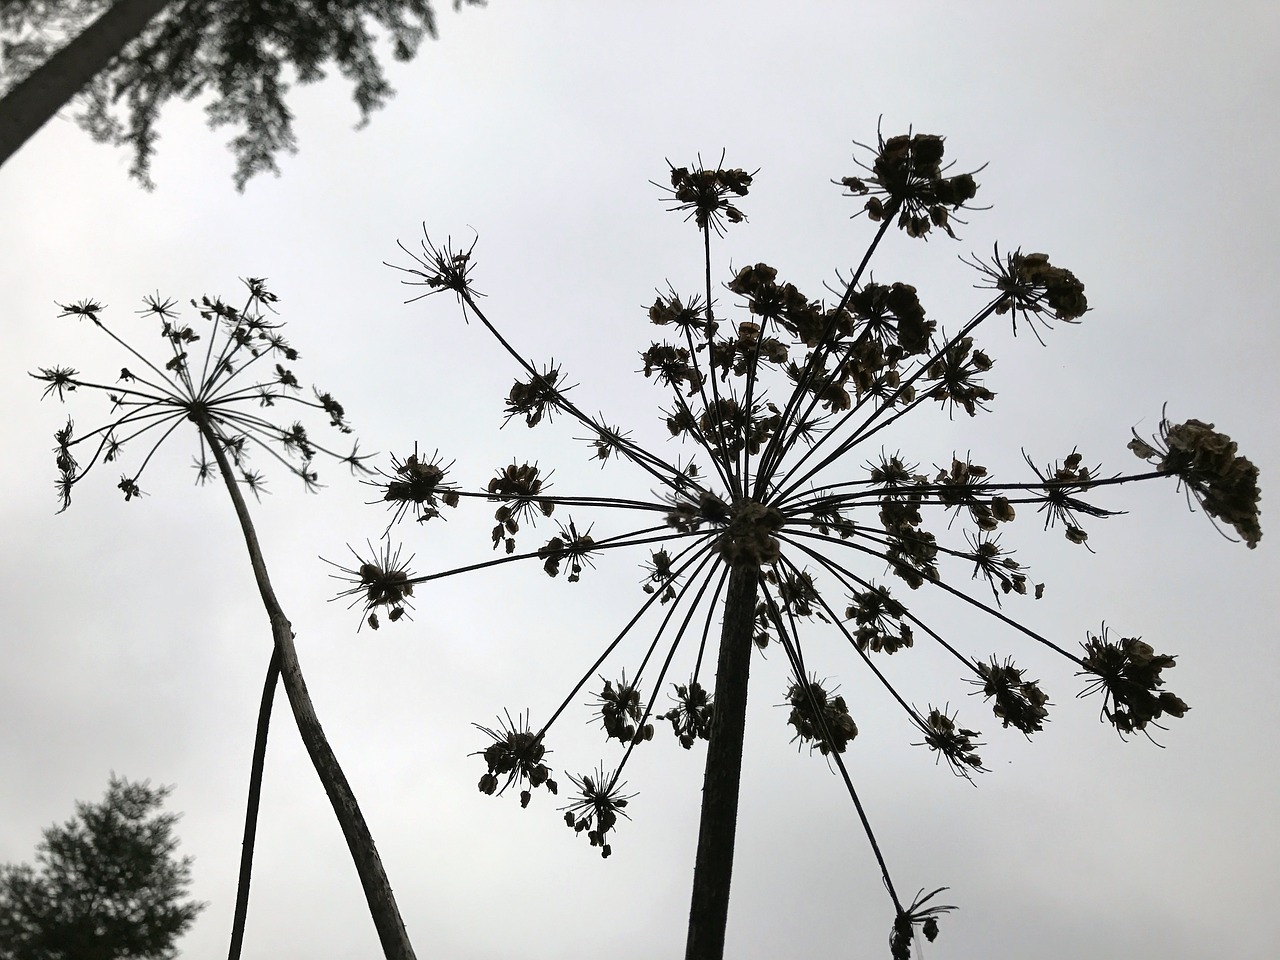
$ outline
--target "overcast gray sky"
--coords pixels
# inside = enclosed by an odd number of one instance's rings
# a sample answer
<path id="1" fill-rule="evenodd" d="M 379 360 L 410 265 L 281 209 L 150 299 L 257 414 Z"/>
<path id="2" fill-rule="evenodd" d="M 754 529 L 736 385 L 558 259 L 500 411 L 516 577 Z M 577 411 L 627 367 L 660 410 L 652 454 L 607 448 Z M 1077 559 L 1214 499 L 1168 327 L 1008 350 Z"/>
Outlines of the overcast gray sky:
<path id="1" fill-rule="evenodd" d="M 106 413 L 89 395 L 60 410 L 25 373 L 57 362 L 109 377 L 123 360 L 105 339 L 57 315 L 56 303 L 92 296 L 126 329 L 143 295 L 240 297 L 239 276 L 267 276 L 301 359 L 296 373 L 338 395 L 368 450 L 438 449 L 474 487 L 511 459 L 540 459 L 565 491 L 645 488 L 623 465 L 590 466 L 572 424 L 498 429 L 514 365 L 443 296 L 404 307 L 395 240 L 478 233 L 476 283 L 494 320 L 524 354 L 563 361 L 579 402 L 676 456 L 657 413 L 665 398 L 635 372 L 655 287 L 695 288 L 702 267 L 698 234 L 658 203 L 667 160 L 760 168 L 740 225 L 713 251 L 719 283 L 734 265 L 765 260 L 811 295 L 861 254 L 873 229 L 829 181 L 854 172 L 851 141 L 914 130 L 943 134 L 960 170 L 990 163 L 960 242 L 891 236 L 874 275 L 916 284 L 930 315 L 953 328 L 983 302 L 957 255 L 1040 249 L 1083 279 L 1093 312 L 1037 341 L 994 325 L 982 342 L 995 359 L 993 414 L 954 424 L 936 413 L 906 420 L 885 444 L 929 465 L 964 451 L 1014 480 L 1022 447 L 1042 464 L 1078 448 L 1106 471 L 1134 469 L 1128 430 L 1154 434 L 1161 414 L 1216 422 L 1262 470 L 1264 540 L 1255 552 L 1224 540 L 1170 483 L 1123 489 L 1112 502 L 1130 513 L 1090 527 L 1094 556 L 1023 517 L 1008 538 L 1048 593 L 1015 609 L 1029 626 L 1072 648 L 1103 623 L 1180 658 L 1167 684 L 1194 708 L 1152 743 L 1118 739 L 1069 667 L 1004 628 L 943 603 L 922 607 L 964 653 L 1015 655 L 1057 704 L 1034 743 L 1000 727 L 949 665 L 923 646 L 890 664 L 909 701 L 953 704 L 988 743 L 977 790 L 938 767 L 837 635 L 808 634 L 809 666 L 840 684 L 862 732 L 847 757 L 900 891 L 951 886 L 935 958 L 1269 958 L 1278 938 L 1275 704 L 1278 565 L 1268 511 L 1279 463 L 1274 296 L 1279 15 L 1270 3 L 494 3 L 441 17 L 441 40 L 389 70 L 400 95 L 358 134 L 348 88 L 337 79 L 292 94 L 302 152 L 236 195 L 230 155 L 193 104 L 164 112 L 152 195 L 126 180 L 127 155 L 94 145 L 68 120 L 56 119 L 0 171 L 0 381 L 4 551 L 0 576 L 0 862 L 29 859 L 42 828 L 103 791 L 110 772 L 174 785 L 184 851 L 196 856 L 194 894 L 211 903 L 181 947 L 193 959 L 226 950 L 255 710 L 271 643 L 229 505 L 216 487 L 192 488 L 191 439 L 172 438 L 141 486 L 150 495 L 126 505 L 109 470 L 83 483 L 69 512 L 54 516 L 52 433 L 68 412 L 87 427 Z M 477 730 L 504 707 L 546 716 L 641 599 L 639 557 L 608 556 L 577 585 L 550 580 L 532 563 L 422 589 L 414 622 L 358 635 L 320 560 L 381 534 L 386 516 L 340 468 L 321 468 L 326 490 L 309 497 L 280 473 L 254 516 L 323 723 L 364 807 L 420 956 L 464 960 L 676 957 L 683 945 L 704 751 L 683 752 L 662 729 L 627 769 L 636 798 L 606 861 L 565 828 L 551 798 L 482 797 Z M 892 910 L 840 779 L 788 741 L 783 657 L 755 659 L 728 955 L 738 959 L 885 955 Z M 371 957 L 378 945 L 338 829 L 280 697 L 270 746 L 246 957 Z M 402 531 L 422 572 L 489 557 L 490 511 L 473 502 L 443 526 Z M 580 704 L 552 728 L 553 765 L 580 771 L 615 756 Z M 632 647 L 608 671 L 637 662 Z"/>

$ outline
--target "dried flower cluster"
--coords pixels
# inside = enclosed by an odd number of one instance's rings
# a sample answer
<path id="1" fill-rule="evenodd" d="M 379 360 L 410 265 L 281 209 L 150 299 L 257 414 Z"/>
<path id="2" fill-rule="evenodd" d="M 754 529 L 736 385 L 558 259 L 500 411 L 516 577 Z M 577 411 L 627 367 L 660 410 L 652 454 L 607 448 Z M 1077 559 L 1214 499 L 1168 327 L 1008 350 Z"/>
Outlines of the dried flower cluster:
<path id="1" fill-rule="evenodd" d="M 379 553 L 370 546 L 370 557 L 364 560 L 352 550 L 357 565 L 349 568 L 330 562 L 339 571 L 332 576 L 354 584 L 338 593 L 339 598 L 354 597 L 350 606 L 362 605 L 366 614 L 365 620 L 372 629 L 377 630 L 381 624 L 377 610 L 384 609 L 388 620 L 393 623 L 405 617 L 412 619 L 407 613 L 413 606 L 413 584 L 409 578 L 409 565 L 414 560 L 412 556 L 401 562 L 399 547 L 393 549 L 387 542 Z"/>
<path id="2" fill-rule="evenodd" d="M 530 731 L 527 714 L 517 720 L 507 713 L 496 729 L 476 725 L 493 742 L 481 752 L 489 770 L 481 779 L 478 786 L 481 793 L 490 794 L 503 792 L 514 783 L 521 783 L 521 806 L 526 807 L 530 801 L 532 789 L 543 786 L 553 795 L 558 792 L 557 783 L 550 775 L 550 769 L 543 761 L 546 751 L 539 736 Z M 500 777 L 505 777 L 506 781 L 499 790 Z"/>
<path id="3" fill-rule="evenodd" d="M 850 716 L 843 696 L 831 695 L 820 682 L 812 679 L 803 683 L 792 683 L 787 692 L 787 701 L 792 707 L 787 721 L 796 731 L 794 739 L 809 743 L 811 750 L 817 750 L 823 755 L 845 752 L 848 745 L 858 734 L 857 726 Z"/>
<path id="4" fill-rule="evenodd" d="M 979 686 L 985 698 L 994 701 L 993 712 L 1005 727 L 1012 726 L 1027 735 L 1040 731 L 1047 716 L 1048 698 L 1040 688 L 1037 681 L 1024 679 L 1024 671 L 1014 666 L 1009 658 L 1001 665 L 993 655 L 990 663 L 977 663 L 979 679 L 972 682 Z"/>
<path id="5" fill-rule="evenodd" d="M 642 716 L 640 693 L 635 685 L 627 682 L 624 674 L 616 685 L 611 681 L 605 680 L 603 689 L 597 700 L 598 712 L 602 725 L 609 739 L 616 739 L 623 743 L 639 743 L 653 738 L 653 724 L 636 725 Z"/>
<path id="6" fill-rule="evenodd" d="M 1107 487 L 1173 474 L 1212 515 L 1231 524 L 1252 546 L 1258 539 L 1256 471 L 1229 440 L 1198 421 L 1164 428 L 1158 446 L 1131 444 L 1140 457 L 1158 460 L 1156 473 L 1105 476 L 1076 450 L 1042 468 L 1025 453 L 1029 476 L 1000 482 L 975 457 L 940 450 L 928 468 L 884 447 L 883 431 L 922 408 L 975 418 L 995 403 L 990 347 L 978 343 L 979 328 L 993 317 L 1021 321 L 1039 337 L 1055 321 L 1078 323 L 1089 308 L 1082 283 L 1042 252 L 974 260 L 989 300 L 948 328 L 929 315 L 915 285 L 872 282 L 867 266 L 895 224 L 908 238 L 926 238 L 935 227 L 952 236 L 957 211 L 970 208 L 979 188 L 972 173 L 951 174 L 942 137 L 915 133 L 879 140 L 859 173 L 834 181 L 859 198 L 876 230 L 857 268 L 830 285 L 834 300 L 812 299 L 765 262 L 746 265 L 730 274 L 723 288 L 739 305 L 733 320 L 711 286 L 711 237 L 746 219 L 740 205 L 756 176 L 739 168 L 672 167 L 667 201 L 702 232 L 706 285 L 697 292 L 660 291 L 646 312 L 656 337 L 640 344 L 641 376 L 666 394 L 659 421 L 693 456 L 674 462 L 621 428 L 586 413 L 569 397 L 566 373 L 554 360 L 538 366 L 510 344 L 480 307 L 471 283 L 474 245 L 462 254 L 424 239 L 404 282 L 457 295 L 465 318 L 486 327 L 519 368 L 500 415 L 537 428 L 557 417 L 574 422 L 594 461 L 640 470 L 656 494 L 642 500 L 551 490 L 549 470 L 513 462 L 475 486 L 446 483 L 454 463 L 396 460 L 380 482 L 397 522 L 411 510 L 423 522 L 467 496 L 497 504 L 490 541 L 501 557 L 417 576 L 405 570 L 405 585 L 528 560 L 572 583 L 608 550 L 642 549 L 642 602 L 539 729 L 511 721 L 490 730 L 480 791 L 493 794 L 514 783 L 554 790 L 543 744 L 550 728 L 610 658 L 637 644 L 635 671 L 605 683 L 592 704 L 607 737 L 623 751 L 612 772 L 569 776 L 578 792 L 564 819 L 604 852 L 629 797 L 621 795 L 620 777 L 630 755 L 653 737 L 653 718 L 668 721 L 682 748 L 709 740 L 707 779 L 736 775 L 740 744 L 748 661 L 754 648 L 781 648 L 790 677 L 784 695 L 794 736 L 837 768 L 866 828 L 895 909 L 892 955 L 907 957 L 917 926 L 931 941 L 945 907 L 928 907 L 932 894 L 902 905 L 843 759 L 859 732 L 847 702 L 807 671 L 803 640 L 815 620 L 837 635 L 924 738 L 921 742 L 961 778 L 983 772 L 979 735 L 948 708 L 914 708 L 882 674 L 876 659 L 933 644 L 954 659 L 1002 724 L 1031 737 L 1047 723 L 1050 698 L 1009 656 L 962 653 L 879 580 L 887 576 L 987 612 L 1031 642 L 1065 657 L 1105 692 L 1103 716 L 1123 734 L 1187 710 L 1183 701 L 1156 689 L 1173 658 L 1155 656 L 1144 643 L 1090 637 L 1082 658 L 1003 611 L 1000 604 L 1039 600 L 1045 589 L 1003 543 L 1010 530 L 1061 527 L 1070 542 L 1087 545 L 1086 524 L 1118 513 L 1095 502 Z M 537 550 L 517 553 L 516 534 L 555 514 L 560 529 Z M 351 588 L 370 612 L 385 601 L 356 569 Z M 735 815 L 704 791 L 703 824 Z M 593 524 L 560 519 L 570 511 L 591 511 Z M 707 653 L 718 662 L 714 688 L 706 681 Z M 656 704 L 664 689 L 674 691 L 665 713 Z"/>
<path id="7" fill-rule="evenodd" d="M 57 484 L 63 510 L 70 505 L 72 490 L 96 464 L 121 461 L 126 445 L 145 437 L 150 444 L 134 472 L 123 474 L 117 485 L 128 502 L 143 495 L 138 481 L 160 445 L 186 421 L 199 429 L 199 455 L 194 462 L 198 484 L 211 478 L 215 467 L 208 444 L 217 443 L 239 473 L 239 481 L 257 496 L 265 490 L 265 476 L 248 463 L 254 449 L 266 452 L 313 490 L 319 479 L 311 463 L 318 452 L 332 456 L 357 472 L 368 472 L 356 446 L 344 456 L 315 441 L 301 421 L 279 424 L 257 410 L 287 403 L 322 411 L 331 427 L 349 435 L 343 407 L 331 394 L 314 389 L 306 396 L 293 371 L 282 364 L 298 361 L 299 355 L 268 316 L 278 298 L 266 288 L 264 279 L 248 278 L 246 303 L 240 309 L 208 296 L 190 303 L 206 326 L 198 328 L 180 320 L 176 301 L 147 296 L 140 314 L 157 322 L 166 347 L 163 359 L 150 359 L 107 326 L 100 316 L 106 307 L 89 300 L 61 306 L 62 315 L 88 320 L 132 357 L 112 385 L 84 379 L 74 368 L 60 366 L 41 368 L 31 375 L 45 384 L 42 396 L 56 395 L 60 401 L 76 389 L 104 392 L 112 405 L 107 423 L 76 437 L 72 420 L 55 433 L 55 459 L 59 477 Z M 83 465 L 77 455 L 86 447 L 91 451 Z"/>
<path id="8" fill-rule="evenodd" d="M 754 176 L 740 169 L 725 169 L 720 165 L 709 171 L 700 162 L 692 169 L 672 166 L 670 172 L 670 201 L 675 211 L 687 211 L 700 230 L 706 231 L 710 225 L 723 237 L 725 221 L 734 224 L 744 222 L 746 216 L 727 198 L 746 196 Z"/>
<path id="9" fill-rule="evenodd" d="M 950 224 L 951 214 L 975 198 L 978 187 L 971 172 L 945 177 L 946 168 L 942 163 L 945 151 L 944 138 L 936 135 L 911 134 L 892 137 L 886 141 L 881 136 L 873 165 L 865 168 L 871 177 L 851 176 L 839 180 L 854 196 L 871 195 L 863 208 L 872 221 L 886 220 L 897 214 L 899 227 L 912 237 L 925 237 L 933 227 L 939 227 L 954 237 Z"/>
<path id="10" fill-rule="evenodd" d="M 368 482 L 383 492 L 382 500 L 390 505 L 392 516 L 388 529 L 403 518 L 406 512 L 412 512 L 416 521 L 423 522 L 440 516 L 439 505 L 457 507 L 459 500 L 458 492 L 449 485 L 442 482 L 447 471 L 453 464 L 442 465 L 437 456 L 425 461 L 415 448 L 414 452 L 402 460 L 392 455 L 392 471 L 377 471 L 382 480 Z"/>
<path id="11" fill-rule="evenodd" d="M 1177 476 L 1208 514 L 1232 526 L 1251 549 L 1256 547 L 1262 535 L 1259 520 L 1259 503 L 1258 468 L 1246 458 L 1237 454 L 1237 445 L 1229 437 L 1214 430 L 1214 425 L 1193 419 L 1176 425 L 1162 418 L 1159 437 L 1150 444 L 1135 436 L 1127 446 L 1140 458 L 1155 463 L 1159 471 Z"/>
<path id="12" fill-rule="evenodd" d="M 671 723 L 674 734 L 685 749 L 690 749 L 697 739 L 707 740 L 710 736 L 712 713 L 709 695 L 697 681 L 692 681 L 688 684 L 676 684 L 673 699 L 676 705 L 663 714 L 658 715 L 658 719 L 667 720 Z"/>
<path id="13" fill-rule="evenodd" d="M 975 748 L 984 745 L 977 742 L 978 732 L 960 727 L 955 724 L 955 715 L 931 707 L 928 714 L 918 725 L 926 737 L 923 743 L 938 754 L 937 759 L 946 759 L 952 771 L 967 778 L 974 772 L 987 772 Z"/>
<path id="14" fill-rule="evenodd" d="M 569 775 L 578 792 L 577 798 L 564 808 L 564 822 L 577 833 L 585 832 L 592 846 L 600 848 L 602 858 L 608 858 L 613 850 L 605 838 L 616 825 L 619 816 L 626 817 L 625 808 L 634 795 L 626 795 L 621 792 L 625 784 L 618 781 L 617 773 L 608 776 L 599 767 L 595 773 L 579 776 Z"/>
<path id="15" fill-rule="evenodd" d="M 1086 654 L 1082 661 L 1083 673 L 1096 677 L 1087 687 L 1082 696 L 1102 691 L 1104 695 L 1102 713 L 1116 728 L 1121 735 L 1134 731 L 1145 731 L 1147 726 L 1165 715 L 1181 719 L 1190 707 L 1170 691 L 1156 691 L 1163 684 L 1162 671 L 1176 666 L 1175 657 L 1156 654 L 1151 646 L 1137 638 L 1123 638 L 1118 642 L 1109 640 L 1105 626 L 1099 636 L 1090 635 L 1083 645 Z"/>

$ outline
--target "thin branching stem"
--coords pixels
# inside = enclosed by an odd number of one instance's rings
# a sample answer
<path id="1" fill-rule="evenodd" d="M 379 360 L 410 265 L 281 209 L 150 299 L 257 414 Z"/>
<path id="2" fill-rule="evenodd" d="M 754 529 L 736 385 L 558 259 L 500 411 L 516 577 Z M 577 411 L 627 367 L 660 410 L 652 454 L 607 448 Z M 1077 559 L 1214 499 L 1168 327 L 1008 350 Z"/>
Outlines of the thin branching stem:
<path id="1" fill-rule="evenodd" d="M 877 402 L 865 420 L 814 466 L 801 473 L 801 466 L 823 446 L 825 441 L 838 435 L 840 428 L 859 412 L 863 404 L 872 394 L 866 394 L 825 434 L 798 459 L 779 482 L 777 498 L 783 502 L 799 488 L 858 444 L 865 441 L 889 423 L 896 421 L 906 410 L 913 409 L 929 398 L 929 391 L 923 391 L 905 409 L 896 411 L 889 420 L 875 427 L 870 426 L 897 402 L 929 369 L 935 361 L 966 336 L 984 320 L 993 314 L 1003 298 L 998 298 L 981 311 L 962 328 L 961 332 L 948 340 L 917 367 L 915 371 L 902 381 L 892 395 Z"/>
<path id="2" fill-rule="evenodd" d="M 706 620 L 703 627 L 698 650 L 692 674 L 692 681 L 697 682 L 701 674 L 701 670 L 707 645 L 712 633 L 712 626 L 718 602 L 723 593 L 730 573 L 728 566 L 720 565 L 720 578 L 717 584 L 707 611 Z"/>
<path id="3" fill-rule="evenodd" d="M 951 586 L 939 578 L 924 576 L 924 582 L 939 588 L 952 595 L 1002 621 L 1017 631 L 1066 657 L 1076 663 L 1081 664 L 1081 659 L 1037 632 L 1033 631 L 996 608 L 982 601 L 978 600 Z M 787 534 L 787 540 L 802 538 L 837 544 L 871 555 L 888 562 L 888 558 L 883 554 L 855 542 L 846 541 L 810 531 L 790 530 Z M 843 569 L 837 565 L 835 569 Z"/>
<path id="4" fill-rule="evenodd" d="M 642 605 L 590 666 L 547 720 L 538 732 L 538 739 L 542 738 L 547 731 L 612 654 L 649 609 L 661 599 L 661 590 L 656 590 Z M 696 544 L 691 548 L 694 554 L 673 570 L 674 577 L 681 577 L 692 565 L 697 564 L 697 568 L 691 576 L 696 578 L 704 568 L 711 555 L 707 544 Z M 675 609 L 674 604 L 662 623 L 664 628 Z M 687 582 L 676 600 L 689 588 Z"/>
<path id="5" fill-rule="evenodd" d="M 882 874 L 882 880 L 898 914 L 903 912 L 901 903 L 891 879 L 885 859 L 866 812 L 840 752 L 832 750 L 829 755 L 836 765 L 856 810 L 861 825 Z M 780 634 L 783 639 L 784 649 L 788 649 L 788 656 L 797 672 L 797 681 L 803 685 L 811 708 L 820 726 L 822 736 L 832 743 L 832 734 L 818 705 L 803 670 L 803 662 L 797 650 L 791 648 L 790 641 Z"/>
<path id="6" fill-rule="evenodd" d="M 757 480 L 757 499 L 772 482 L 774 473 L 798 438 L 793 425 L 811 416 L 818 406 L 817 391 L 803 414 L 797 417 L 796 413 L 813 384 L 817 374 L 833 348 L 831 335 L 837 323 L 840 312 L 845 309 L 870 261 L 892 223 L 891 216 L 886 216 L 881 224 L 846 286 L 844 294 L 832 314 L 824 335 L 804 369 L 803 375 L 793 390 L 783 411 L 780 427 L 770 440 L 761 459 Z M 834 382 L 838 374 L 838 369 L 833 369 L 828 382 Z"/>
<path id="7" fill-rule="evenodd" d="M 680 476 L 680 472 L 672 465 L 623 437 L 612 437 L 615 442 L 639 465 L 663 484 L 669 484 L 673 478 Z M 533 363 L 521 356 L 500 333 L 479 307 L 471 292 L 467 290 L 459 294 L 463 302 L 475 315 L 509 355 L 532 377 L 541 377 L 540 373 Z M 558 407 L 600 437 L 604 437 L 603 428 L 583 412 L 561 392 L 557 391 L 555 401 Z"/>
<path id="8" fill-rule="evenodd" d="M 215 458 L 238 517 L 260 594 L 270 622 L 276 650 L 279 654 L 281 675 L 301 737 L 341 826 L 363 887 L 368 905 L 387 960 L 415 960 L 415 955 L 379 855 L 358 803 L 319 722 L 302 674 L 290 624 L 274 592 L 247 505 L 241 495 L 219 437 L 208 420 L 198 420 L 197 425 Z"/>
<path id="9" fill-rule="evenodd" d="M 600 507 L 666 513 L 670 513 L 670 506 L 666 504 L 613 497 L 597 497 L 574 495 L 563 495 L 540 493 L 536 497 L 537 502 L 545 502 L 560 506 Z M 475 498 L 495 502 L 501 498 L 493 493 L 481 491 L 452 490 L 459 498 Z"/>
<path id="10" fill-rule="evenodd" d="M 705 560 L 690 577 L 690 586 L 695 579 L 699 581 L 697 592 L 685 613 L 684 620 L 676 632 L 662 664 L 643 712 L 636 722 L 636 731 L 642 731 L 650 718 L 664 681 L 687 628 L 712 581 L 712 575 L 701 576 L 706 564 Z M 655 648 L 670 619 L 675 612 L 674 604 L 658 630 L 645 658 L 636 672 L 633 683 L 638 687 L 644 667 Z M 644 738 L 639 733 L 627 745 L 623 756 L 615 770 L 613 781 L 617 781 L 627 761 L 635 748 Z M 713 605 L 719 591 L 719 585 L 713 595 Z"/>
<path id="11" fill-rule="evenodd" d="M 162 392 L 171 400 L 182 403 L 186 398 L 172 388 L 170 378 L 146 357 L 114 333 L 103 323 L 95 317 L 90 317 L 93 323 L 120 346 L 144 364 L 156 374 L 160 381 L 155 388 Z"/>
<path id="12" fill-rule="evenodd" d="M 714 408 L 720 410 L 720 398 L 714 363 L 713 348 L 715 321 L 712 295 L 710 227 L 709 221 L 702 227 L 704 254 L 705 309 L 707 337 L 707 377 L 710 382 Z M 730 447 L 725 432 L 725 425 L 718 416 L 713 419 L 717 435 L 715 447 L 705 443 L 726 487 L 736 500 L 744 496 L 745 475 L 737 476 L 725 457 L 716 455 L 717 451 L 725 451 Z M 705 393 L 700 386 L 704 409 L 707 408 Z M 697 350 L 691 350 L 691 358 L 696 362 Z"/>
<path id="13" fill-rule="evenodd" d="M 264 684 L 258 715 L 249 782 L 236 898 L 228 960 L 240 960 L 247 917 L 257 825 L 265 763 L 265 758 L 273 701 L 280 673 L 281 661 L 279 649 L 273 648 Z"/>
<path id="14" fill-rule="evenodd" d="M 842 752 L 827 720 L 825 706 L 818 701 L 814 687 L 809 678 L 799 643 L 799 636 L 794 616 L 787 610 L 790 630 L 783 623 L 779 605 L 766 584 L 762 586 L 771 619 L 792 669 L 796 684 L 804 697 L 811 716 L 818 729 L 818 743 L 829 745 L 824 754 L 835 762 L 857 811 L 863 829 L 882 873 L 882 879 L 898 913 L 903 912 L 888 870 L 884 857 L 843 759 Z M 907 707 L 909 713 L 914 717 L 916 712 Z"/>
<path id="15" fill-rule="evenodd" d="M 690 533 L 686 534 L 671 531 L 669 527 L 659 526 L 633 532 L 594 542 L 591 551 L 611 549 L 677 540 L 692 537 L 708 538 L 707 534 Z M 447 578 L 474 571 L 535 558 L 543 558 L 539 550 L 526 552 L 507 555 L 434 573 L 408 577 L 405 582 L 412 584 L 424 583 Z M 667 531 L 657 536 L 645 536 L 656 531 Z"/>
<path id="16" fill-rule="evenodd" d="M 788 517 L 802 515 L 812 503 L 832 498 L 844 503 L 860 500 L 876 502 L 886 495 L 883 486 L 872 480 L 866 479 L 829 484 L 810 488 L 802 497 L 794 496 L 781 508 Z M 983 482 L 980 488 L 984 494 L 1038 490 L 1048 491 L 1121 485 L 1133 482 L 1168 477 L 1167 473 L 1157 470 L 1134 474 L 1127 474 L 1088 480 L 1044 480 L 1005 483 Z M 954 507 L 955 503 L 948 503 L 940 495 L 954 490 L 943 485 L 927 483 L 906 487 L 913 496 L 920 496 L 922 505 L 939 505 Z M 1007 497 L 1011 504 L 1044 502 L 1044 496 L 1027 497 Z M 841 490 L 852 490 L 851 493 L 836 495 Z"/>
<path id="17" fill-rule="evenodd" d="M 819 593 L 815 599 L 831 622 L 836 626 L 880 683 L 908 714 L 914 718 L 919 714 L 901 696 L 893 685 L 884 675 L 846 627 L 844 621 Z M 797 548 L 803 551 L 829 572 L 836 576 L 843 586 L 849 587 L 840 568 L 828 561 L 825 556 L 796 543 Z M 783 565 L 795 574 L 799 574 L 801 570 L 783 556 Z M 796 636 L 797 655 L 799 655 L 798 634 L 793 624 L 793 632 Z M 855 580 L 865 587 L 871 587 L 866 581 Z M 802 659 L 799 666 L 803 667 Z"/>

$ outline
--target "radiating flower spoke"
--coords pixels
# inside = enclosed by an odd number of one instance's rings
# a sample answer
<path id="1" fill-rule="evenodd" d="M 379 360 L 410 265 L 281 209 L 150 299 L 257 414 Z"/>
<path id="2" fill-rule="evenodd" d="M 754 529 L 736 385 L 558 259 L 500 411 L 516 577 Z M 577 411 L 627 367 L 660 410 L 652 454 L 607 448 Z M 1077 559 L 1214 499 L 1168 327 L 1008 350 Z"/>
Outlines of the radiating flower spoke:
<path id="1" fill-rule="evenodd" d="M 592 683 L 594 717 L 624 752 L 616 768 L 571 778 L 579 795 L 565 811 L 566 822 L 609 855 L 607 836 L 625 812 L 619 777 L 632 751 L 652 737 L 653 719 L 668 722 L 683 749 L 709 740 L 702 836 L 732 847 L 718 825 L 736 818 L 736 793 L 723 783 L 741 763 L 740 745 L 751 651 L 781 646 L 790 670 L 785 702 L 793 738 L 826 758 L 844 781 L 894 904 L 893 957 L 907 957 L 917 931 L 931 941 L 948 906 L 929 905 L 937 890 L 902 906 L 842 755 L 856 749 L 857 726 L 836 686 L 805 666 L 800 629 L 834 631 L 905 712 L 927 748 L 962 778 L 984 770 L 977 731 L 961 725 L 949 707 L 916 709 L 876 664 L 931 640 L 954 659 L 1003 724 L 1031 737 L 1047 722 L 1049 698 L 1010 657 L 975 660 L 917 617 L 902 598 L 910 588 L 967 606 L 1094 676 L 1088 692 L 1103 691 L 1103 713 L 1123 734 L 1185 712 L 1185 703 L 1157 687 L 1173 658 L 1155 656 L 1141 641 L 1090 637 L 1083 659 L 1002 609 L 1042 595 L 1014 538 L 1034 512 L 1089 549 L 1084 524 L 1121 513 L 1096 503 L 1111 486 L 1173 475 L 1210 516 L 1230 525 L 1253 547 L 1259 539 L 1257 469 L 1207 423 L 1162 424 L 1160 438 L 1129 445 L 1156 468 L 1146 474 L 1103 476 L 1076 451 L 1042 469 L 1024 452 L 1030 475 L 1005 482 L 969 452 L 916 462 L 881 446 L 899 422 L 925 409 L 975 419 L 994 402 L 992 346 L 976 338 L 986 321 L 1008 315 L 1040 336 L 1056 321 L 1075 325 L 1089 310 L 1081 281 L 1042 252 L 971 261 L 992 298 L 948 327 L 928 313 L 914 284 L 870 280 L 869 263 L 895 225 L 910 238 L 950 235 L 977 195 L 976 172 L 953 174 L 942 137 L 908 132 L 861 148 L 860 173 L 837 180 L 878 227 L 854 269 L 837 275 L 833 304 L 810 298 L 765 262 L 738 267 L 724 283 L 740 315 L 717 305 L 712 287 L 711 239 L 747 221 L 742 205 L 757 174 L 720 164 L 671 167 L 663 199 L 701 233 L 705 289 L 695 296 L 660 287 L 646 317 L 662 333 L 638 341 L 639 377 L 664 392 L 657 433 L 694 451 L 683 467 L 602 415 L 588 416 L 567 394 L 566 374 L 554 360 L 538 366 L 512 345 L 478 304 L 472 284 L 477 247 L 436 246 L 426 235 L 404 282 L 455 293 L 465 320 L 477 319 L 519 369 L 496 414 L 537 427 L 560 416 L 573 422 L 594 461 L 633 465 L 654 488 L 650 498 L 567 494 L 553 488 L 544 461 L 512 462 L 478 483 L 453 482 L 454 461 L 396 458 L 376 482 L 396 522 L 411 514 L 421 523 L 475 498 L 496 506 L 489 542 L 504 555 L 405 579 L 407 584 L 441 580 L 499 565 L 536 561 L 547 576 L 575 583 L 613 551 L 637 547 L 645 598 L 536 733 L 522 719 L 491 728 L 481 791 L 494 794 L 520 780 L 526 805 L 532 788 L 549 781 L 541 744 L 548 729 Z M 700 839 L 694 909 L 721 910 L 727 902 L 729 871 Z M 551 519 L 557 527 L 532 551 L 518 535 Z M 370 603 L 369 585 L 350 571 L 351 595 Z M 708 648 L 718 662 L 715 686 L 701 676 Z M 893 592 L 875 579 L 887 573 L 906 585 Z M 662 607 L 661 623 L 650 631 L 640 621 Z M 49 370 L 48 391 L 72 388 Z M 722 949 L 711 932 L 707 956 Z"/>

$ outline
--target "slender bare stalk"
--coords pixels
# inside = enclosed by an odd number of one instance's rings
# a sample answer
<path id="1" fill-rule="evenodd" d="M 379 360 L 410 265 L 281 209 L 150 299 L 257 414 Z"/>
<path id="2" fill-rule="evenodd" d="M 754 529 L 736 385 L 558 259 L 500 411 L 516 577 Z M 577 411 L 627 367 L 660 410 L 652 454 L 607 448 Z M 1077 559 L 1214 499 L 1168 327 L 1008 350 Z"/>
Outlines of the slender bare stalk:
<path id="1" fill-rule="evenodd" d="M 736 832 L 748 683 L 759 572 L 751 566 L 734 567 L 728 584 L 716 678 L 712 727 L 708 747 L 685 960 L 720 960 L 723 955 Z"/>
<path id="2" fill-rule="evenodd" d="M 268 668 L 258 715 L 247 802 L 237 894 L 229 952 L 229 960 L 240 960 L 247 914 L 257 824 L 266 751 L 272 707 L 280 673 L 280 652 L 278 647 L 273 649 Z"/>
<path id="3" fill-rule="evenodd" d="M 367 902 L 387 960 L 416 960 L 390 885 L 373 840 L 353 792 L 325 736 L 306 687 L 297 655 L 291 626 L 274 593 L 247 506 L 239 490 L 222 444 L 206 420 L 202 418 L 196 422 L 216 460 L 239 519 L 258 587 L 269 618 L 283 681 L 300 735 L 329 798 L 344 834 L 364 890 Z"/>

